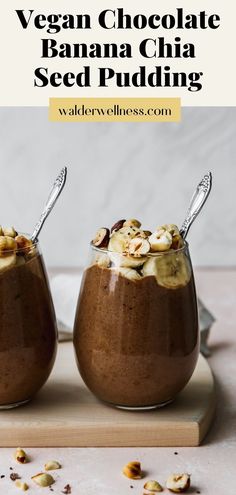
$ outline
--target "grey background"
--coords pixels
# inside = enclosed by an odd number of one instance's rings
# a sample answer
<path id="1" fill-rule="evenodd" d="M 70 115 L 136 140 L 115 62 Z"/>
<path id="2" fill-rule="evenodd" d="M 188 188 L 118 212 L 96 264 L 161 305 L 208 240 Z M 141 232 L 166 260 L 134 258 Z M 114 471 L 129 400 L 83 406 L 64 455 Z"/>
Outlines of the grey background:
<path id="1" fill-rule="evenodd" d="M 111 226 L 119 218 L 138 217 L 149 230 L 162 223 L 181 223 L 194 188 L 206 171 L 211 170 L 214 176 L 214 185 L 211 197 L 200 217 L 194 225 L 189 236 L 194 265 L 236 265 L 235 247 L 236 243 L 235 208 L 236 168 L 235 164 L 236 144 L 236 108 L 183 108 L 182 123 L 85 123 L 49 123 L 46 108 L 0 108 L 0 225 L 14 225 L 19 231 L 30 232 L 40 213 L 53 181 L 62 166 L 68 165 L 68 182 L 65 190 L 42 232 L 40 239 L 46 261 L 49 266 L 81 266 L 86 263 L 88 243 L 99 226 Z"/>

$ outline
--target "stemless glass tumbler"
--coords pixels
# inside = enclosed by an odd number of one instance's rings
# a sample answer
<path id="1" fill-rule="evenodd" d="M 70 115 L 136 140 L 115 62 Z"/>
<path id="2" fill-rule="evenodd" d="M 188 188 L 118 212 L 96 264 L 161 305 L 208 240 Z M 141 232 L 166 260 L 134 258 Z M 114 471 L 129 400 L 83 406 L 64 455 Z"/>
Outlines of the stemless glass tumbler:
<path id="1" fill-rule="evenodd" d="M 21 247 L 13 251 L 5 251 L 0 258 L 0 409 L 15 407 L 30 400 L 46 381 L 52 369 L 56 355 L 57 341 L 57 335 L 55 315 L 43 259 L 37 241 L 31 245 L 24 241 Z"/>
<path id="2" fill-rule="evenodd" d="M 181 249 L 149 254 L 140 259 L 131 258 L 118 253 L 91 246 L 89 264 L 84 273 L 78 302 L 74 328 L 74 344 L 78 367 L 85 384 L 99 399 L 116 406 L 124 408 L 147 409 L 161 406 L 173 400 L 188 382 L 194 370 L 197 361 L 199 350 L 198 315 L 194 280 L 188 246 L 186 241 Z"/>

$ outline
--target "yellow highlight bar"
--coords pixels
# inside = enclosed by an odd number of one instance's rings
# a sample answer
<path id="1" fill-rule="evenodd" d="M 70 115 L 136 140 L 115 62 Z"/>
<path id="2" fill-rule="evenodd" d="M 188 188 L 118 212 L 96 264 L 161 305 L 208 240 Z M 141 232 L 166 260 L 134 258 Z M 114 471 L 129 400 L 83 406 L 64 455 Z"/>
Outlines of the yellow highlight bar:
<path id="1" fill-rule="evenodd" d="M 179 122 L 181 119 L 181 98 L 50 98 L 49 103 L 49 120 L 55 122 Z"/>

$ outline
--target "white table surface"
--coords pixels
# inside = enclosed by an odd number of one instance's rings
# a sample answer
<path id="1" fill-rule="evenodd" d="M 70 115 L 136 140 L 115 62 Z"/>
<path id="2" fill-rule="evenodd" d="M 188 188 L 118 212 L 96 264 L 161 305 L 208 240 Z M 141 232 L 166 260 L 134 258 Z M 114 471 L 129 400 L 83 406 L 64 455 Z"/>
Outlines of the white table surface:
<path id="1" fill-rule="evenodd" d="M 32 461 L 25 465 L 16 464 L 12 457 L 13 449 L 1 448 L 0 453 L 0 476 L 5 475 L 0 480 L 0 494 L 9 495 L 21 492 L 10 479 L 11 467 L 30 485 L 29 493 L 41 494 L 50 493 L 60 494 L 67 483 L 71 485 L 72 495 L 142 495 L 144 480 L 156 479 L 163 485 L 170 472 L 190 472 L 192 477 L 192 486 L 188 493 L 200 493 L 206 495 L 235 495 L 236 491 L 236 361 L 236 340 L 235 336 L 236 314 L 236 270 L 229 270 L 197 269 L 196 274 L 197 288 L 202 299 L 217 318 L 209 341 L 212 354 L 209 360 L 215 375 L 218 399 L 217 414 L 211 429 L 201 447 L 187 448 L 89 448 L 26 449 Z M 48 488 L 40 488 L 34 485 L 30 478 L 42 470 L 45 462 L 51 459 L 59 460 L 64 468 L 55 472 L 56 483 L 52 487 L 55 492 L 50 492 Z M 122 475 L 122 466 L 132 460 L 140 460 L 145 474 L 143 480 L 133 481 L 126 478 Z"/>

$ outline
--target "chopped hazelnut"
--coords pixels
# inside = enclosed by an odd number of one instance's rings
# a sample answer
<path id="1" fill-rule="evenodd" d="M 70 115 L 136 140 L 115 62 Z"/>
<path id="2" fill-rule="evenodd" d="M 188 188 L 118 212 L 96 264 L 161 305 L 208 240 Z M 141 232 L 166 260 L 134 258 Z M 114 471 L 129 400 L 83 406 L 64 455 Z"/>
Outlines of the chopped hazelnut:
<path id="1" fill-rule="evenodd" d="M 29 488 L 28 484 L 24 482 L 22 482 L 18 480 L 15 482 L 15 486 L 23 491 L 27 491 Z"/>
<path id="2" fill-rule="evenodd" d="M 163 491 L 163 487 L 155 480 L 148 480 L 144 485 L 144 489 L 149 491 L 152 492 L 161 492 Z"/>
<path id="3" fill-rule="evenodd" d="M 170 475 L 168 479 L 167 478 L 166 486 L 169 490 L 175 493 L 182 493 L 187 491 L 190 486 L 190 475 L 185 473 L 181 474 L 174 474 Z"/>
<path id="4" fill-rule="evenodd" d="M 52 485 L 55 481 L 53 477 L 50 474 L 46 473 L 38 473 L 38 474 L 32 477 L 31 479 L 37 484 L 42 487 L 47 487 Z"/>
<path id="5" fill-rule="evenodd" d="M 14 457 L 17 462 L 21 464 L 25 464 L 25 463 L 29 462 L 29 461 L 28 457 L 26 453 L 23 449 L 19 448 L 17 448 L 15 452 Z"/>
<path id="6" fill-rule="evenodd" d="M 128 464 L 124 466 L 123 470 L 123 474 L 129 478 L 132 479 L 141 479 L 141 466 L 140 462 L 136 461 L 131 461 L 133 462 L 129 462 Z"/>
<path id="7" fill-rule="evenodd" d="M 56 470 L 61 468 L 61 464 L 59 462 L 51 460 L 52 461 L 48 461 L 45 465 L 45 467 L 44 465 L 46 471 L 52 470 Z"/>

